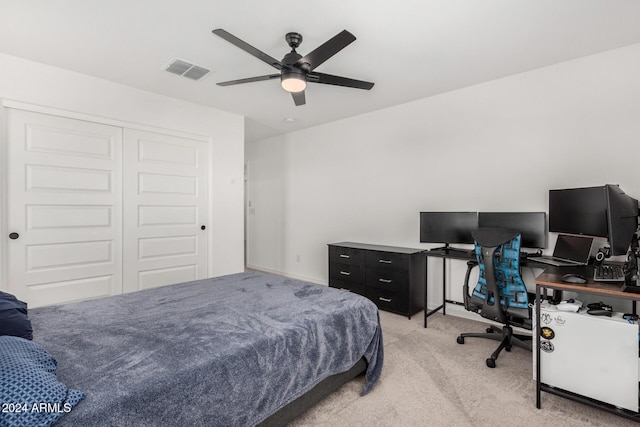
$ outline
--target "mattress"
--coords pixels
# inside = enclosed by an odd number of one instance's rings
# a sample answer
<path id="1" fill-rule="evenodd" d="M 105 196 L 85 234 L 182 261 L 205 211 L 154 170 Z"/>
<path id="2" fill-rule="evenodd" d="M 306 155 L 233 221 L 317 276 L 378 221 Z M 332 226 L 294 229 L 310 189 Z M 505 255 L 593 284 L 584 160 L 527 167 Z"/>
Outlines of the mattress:
<path id="1" fill-rule="evenodd" d="M 310 390 L 327 377 L 350 370 L 362 357 L 368 362 L 362 394 L 368 393 L 380 378 L 384 355 L 377 306 L 364 297 L 332 288 L 257 272 L 249 272 L 179 284 L 95 300 L 34 309 L 30 311 L 35 341 L 57 359 L 59 379 L 69 387 L 84 392 L 86 397 L 72 411 L 61 418 L 59 425 L 97 426 L 164 425 L 248 426 L 258 424 Z"/>

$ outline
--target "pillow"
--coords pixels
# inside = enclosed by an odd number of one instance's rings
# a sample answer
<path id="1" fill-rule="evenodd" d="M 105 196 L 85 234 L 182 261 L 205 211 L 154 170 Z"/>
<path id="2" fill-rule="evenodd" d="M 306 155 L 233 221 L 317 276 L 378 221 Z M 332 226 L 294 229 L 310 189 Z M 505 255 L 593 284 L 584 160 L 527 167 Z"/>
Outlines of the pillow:
<path id="1" fill-rule="evenodd" d="M 8 335 L 20 337 L 31 340 L 32 338 L 32 326 L 30 321 L 27 316 L 27 304 L 18 300 L 13 295 L 0 291 L 0 335 Z"/>
<path id="2" fill-rule="evenodd" d="M 0 405 L 0 426 L 50 426 L 65 414 L 69 412 L 85 396 L 81 391 L 69 389 L 56 378 L 57 362 L 51 355 L 34 342 L 19 337 L 9 336 L 0 336 Z"/>

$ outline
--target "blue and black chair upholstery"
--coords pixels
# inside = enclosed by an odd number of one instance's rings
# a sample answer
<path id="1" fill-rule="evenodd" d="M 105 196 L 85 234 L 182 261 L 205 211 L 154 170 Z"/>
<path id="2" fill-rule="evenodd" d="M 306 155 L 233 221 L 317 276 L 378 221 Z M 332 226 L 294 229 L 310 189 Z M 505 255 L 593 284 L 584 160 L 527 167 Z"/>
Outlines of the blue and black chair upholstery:
<path id="1" fill-rule="evenodd" d="M 529 306 L 529 296 L 520 272 L 520 233 L 515 230 L 492 228 L 480 228 L 472 231 L 475 242 L 476 261 L 469 261 L 464 286 L 464 305 L 467 310 L 478 313 L 483 317 L 504 325 L 501 329 L 493 325 L 486 329 L 486 333 L 462 333 L 457 339 L 458 344 L 464 344 L 465 338 L 478 337 L 500 341 L 500 345 L 486 361 L 487 367 L 494 368 L 496 360 L 502 350 L 510 351 L 514 345 L 531 351 L 531 336 L 514 334 L 512 325 L 531 330 L 531 310 Z M 469 281 L 471 270 L 479 265 L 479 277 L 477 285 L 470 294 L 469 290 Z"/>

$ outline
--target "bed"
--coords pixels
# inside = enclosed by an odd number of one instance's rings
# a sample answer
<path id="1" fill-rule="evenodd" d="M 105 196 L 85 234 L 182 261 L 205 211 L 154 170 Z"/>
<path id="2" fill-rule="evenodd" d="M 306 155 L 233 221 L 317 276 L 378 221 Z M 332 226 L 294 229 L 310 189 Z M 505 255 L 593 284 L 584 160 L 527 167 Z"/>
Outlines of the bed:
<path id="1" fill-rule="evenodd" d="M 56 426 L 128 426 L 132 425 L 221 426 L 283 425 L 324 395 L 364 371 L 363 396 L 372 389 L 380 377 L 383 363 L 382 336 L 377 307 L 366 298 L 336 289 L 257 272 L 250 272 L 174 285 L 90 301 L 34 309 L 29 312 L 35 342 L 57 359 L 57 378 L 71 389 L 84 393 L 84 399 L 59 419 Z"/>

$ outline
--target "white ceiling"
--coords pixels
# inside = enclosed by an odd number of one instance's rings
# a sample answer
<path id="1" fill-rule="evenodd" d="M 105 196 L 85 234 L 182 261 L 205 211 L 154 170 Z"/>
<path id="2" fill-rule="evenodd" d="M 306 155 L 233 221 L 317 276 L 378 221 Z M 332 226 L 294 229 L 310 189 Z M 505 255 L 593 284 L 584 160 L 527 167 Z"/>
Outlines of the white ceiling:
<path id="1" fill-rule="evenodd" d="M 67 69 L 246 116 L 246 140 L 252 141 L 399 104 L 564 61 L 640 42 L 640 0 L 326 0 L 322 1 L 242 0 L 0 0 L 0 52 Z M 310 83 L 306 92 L 307 105 L 297 107 L 276 80 L 221 87 L 216 82 L 276 73 L 274 69 L 210 32 L 216 28 L 222 28 L 279 60 L 289 51 L 283 35 L 291 31 L 302 33 L 304 40 L 298 50 L 303 56 L 345 28 L 358 39 L 320 66 L 316 71 L 376 82 L 371 91 Z M 196 82 L 165 72 L 164 67 L 175 57 L 215 70 L 205 78 Z M 285 118 L 295 118 L 295 123 L 286 123 Z"/>

